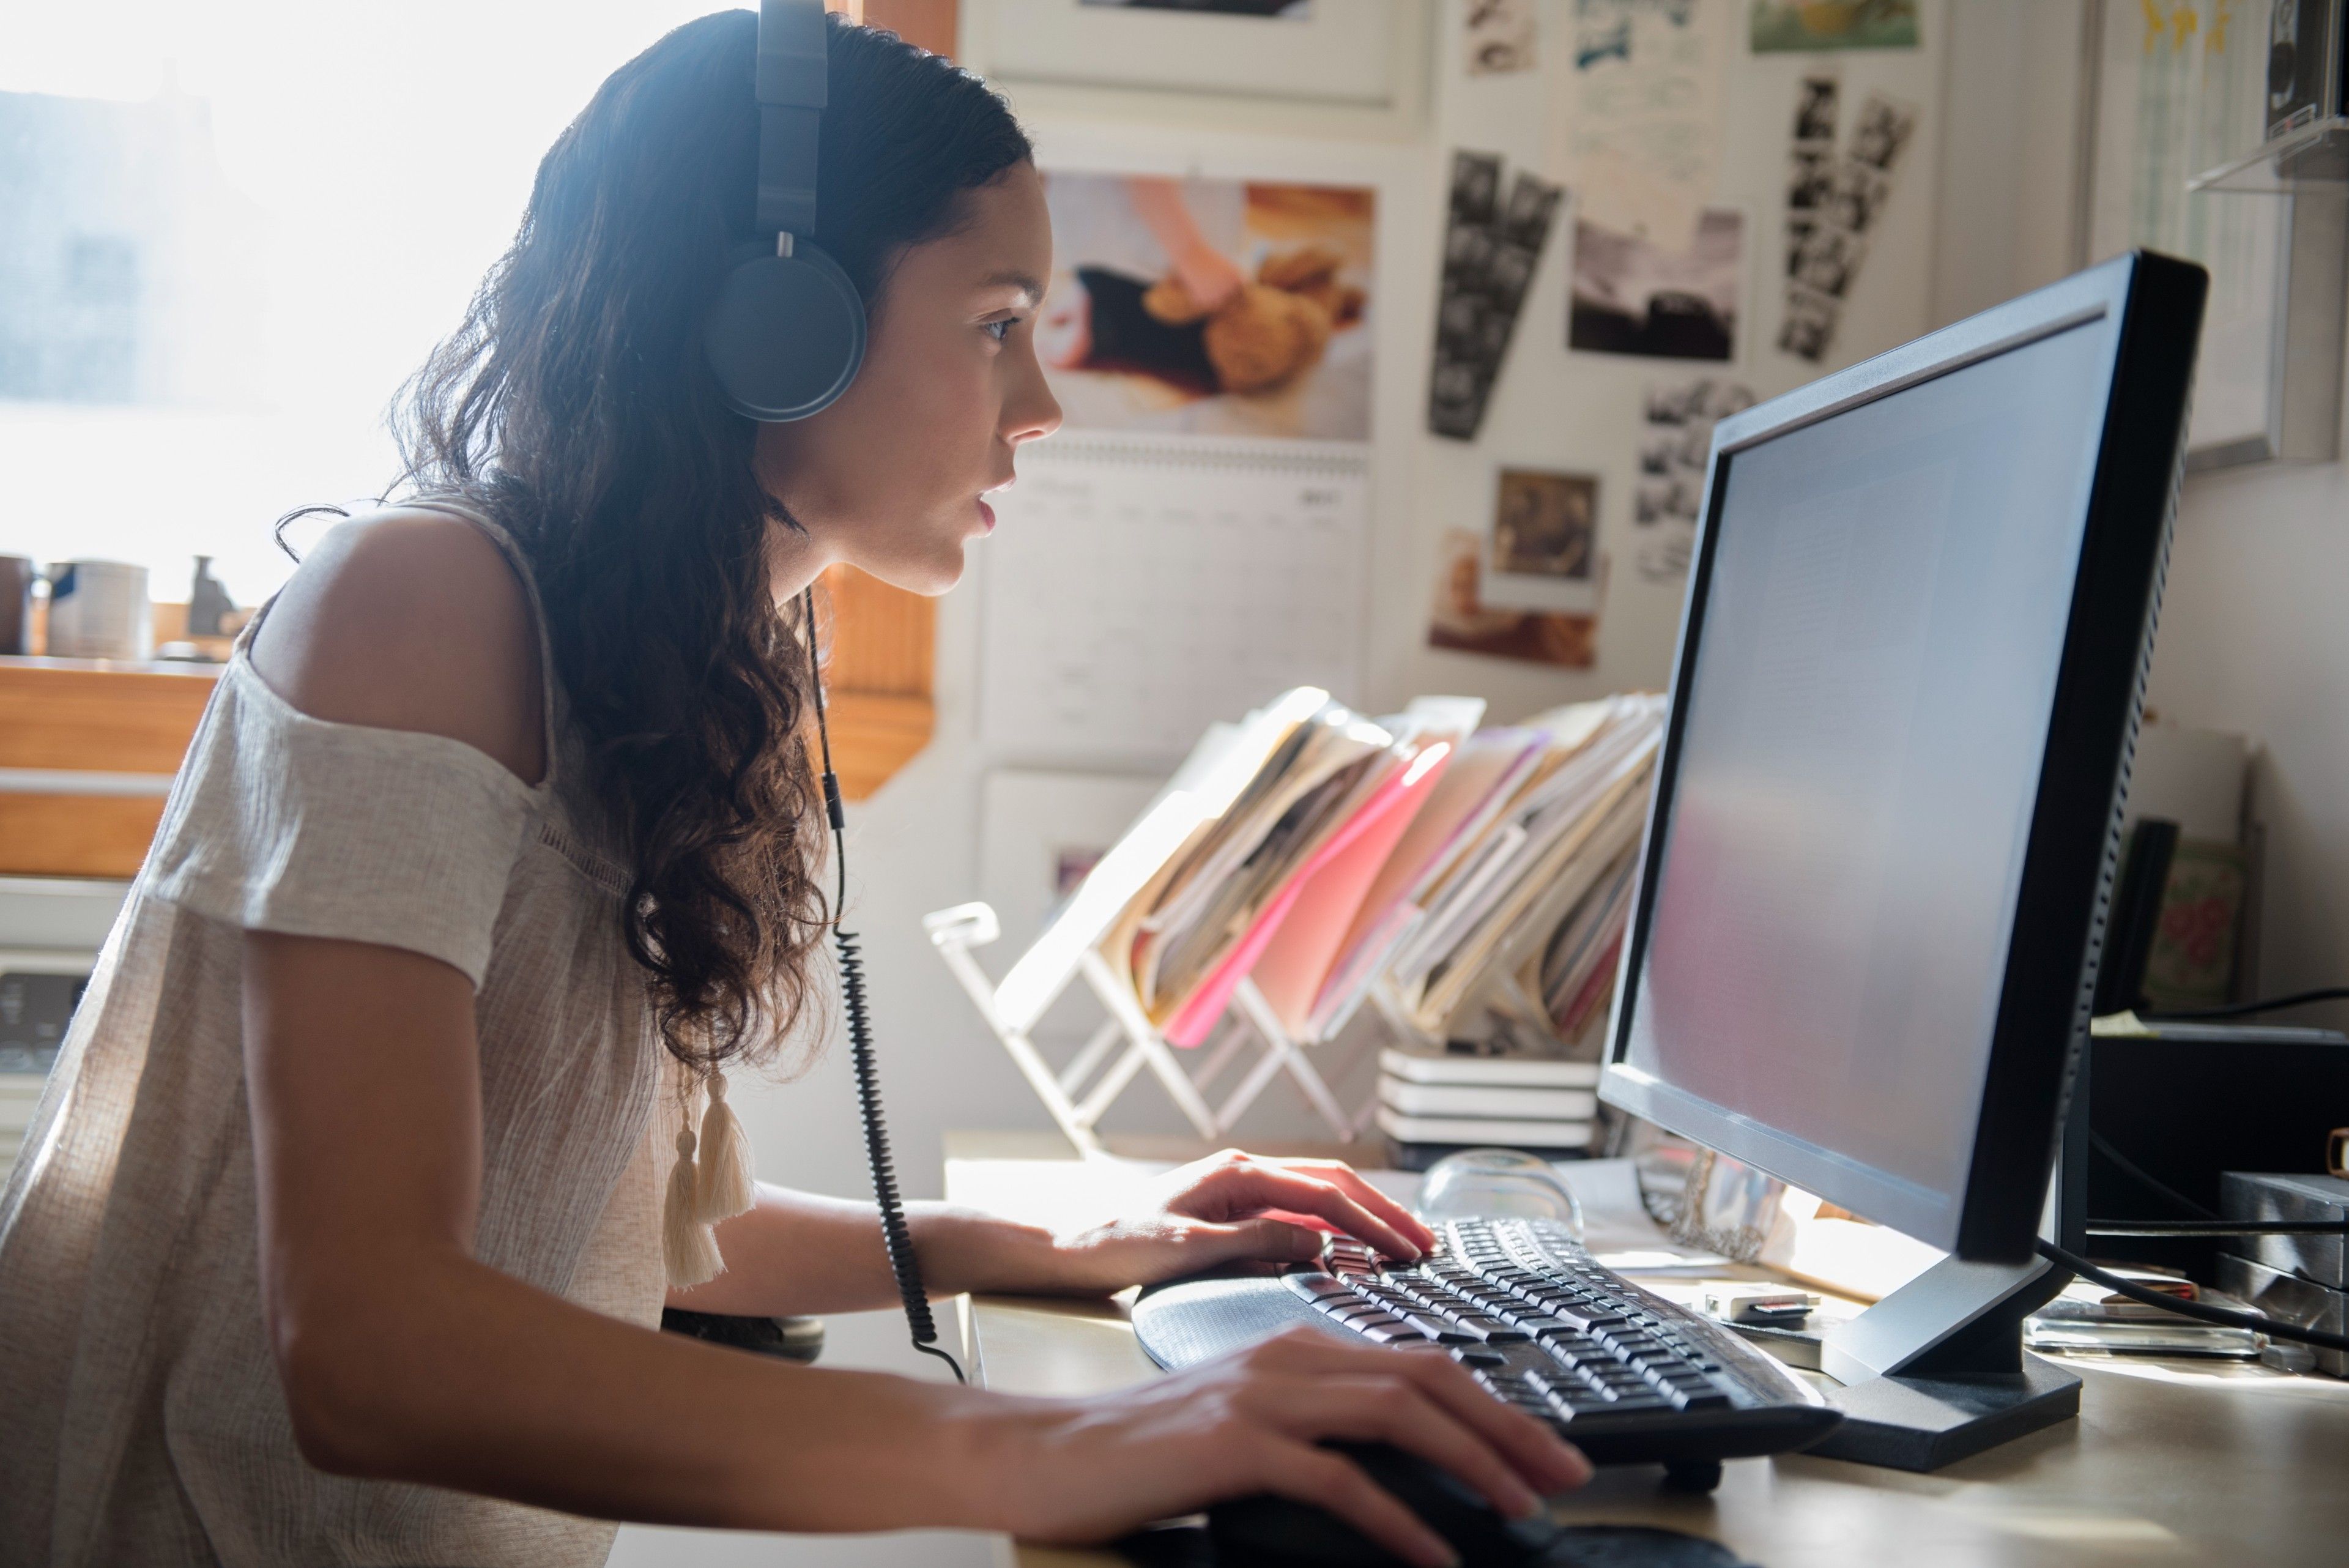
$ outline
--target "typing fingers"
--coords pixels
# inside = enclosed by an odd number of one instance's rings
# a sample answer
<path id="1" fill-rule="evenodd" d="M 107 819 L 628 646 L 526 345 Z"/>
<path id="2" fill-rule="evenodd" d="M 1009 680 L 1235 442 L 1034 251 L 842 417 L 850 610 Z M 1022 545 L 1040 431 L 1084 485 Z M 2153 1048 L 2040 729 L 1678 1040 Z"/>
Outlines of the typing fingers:
<path id="1" fill-rule="evenodd" d="M 1328 1222 L 1391 1257 L 1414 1261 L 1424 1251 L 1421 1245 L 1332 1182 L 1262 1162 L 1249 1161 L 1224 1167 L 1204 1178 L 1199 1189 L 1221 1212 L 1200 1216 L 1218 1219 L 1274 1209 Z"/>
<path id="2" fill-rule="evenodd" d="M 1374 1347 L 1368 1354 L 1389 1356 L 1399 1363 L 1402 1373 L 1428 1398 L 1464 1422 L 1509 1460 L 1515 1469 L 1546 1494 L 1581 1486 L 1589 1479 L 1593 1469 L 1587 1459 L 1544 1423 L 1503 1403 L 1477 1383 L 1465 1367 L 1436 1349 Z"/>
<path id="3" fill-rule="evenodd" d="M 1423 1252 L 1433 1247 L 1436 1238 L 1433 1231 L 1341 1160 L 1297 1159 L 1268 1162 L 1288 1170 L 1324 1180 L 1353 1199 L 1364 1210 L 1413 1242 Z"/>
<path id="4" fill-rule="evenodd" d="M 1593 1472 L 1587 1459 L 1544 1423 L 1503 1403 L 1480 1385 L 1465 1368 L 1438 1349 L 1349 1345 L 1316 1329 L 1305 1328 L 1267 1342 L 1262 1350 L 1285 1373 L 1322 1380 L 1367 1376 L 1402 1379 L 1488 1444 L 1537 1491 L 1547 1495 L 1583 1485 Z"/>

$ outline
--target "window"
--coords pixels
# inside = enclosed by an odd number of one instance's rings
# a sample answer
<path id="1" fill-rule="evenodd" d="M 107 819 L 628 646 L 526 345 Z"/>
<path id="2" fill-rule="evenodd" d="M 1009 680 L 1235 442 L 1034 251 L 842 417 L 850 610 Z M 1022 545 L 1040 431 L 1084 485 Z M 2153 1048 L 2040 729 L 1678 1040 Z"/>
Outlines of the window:
<path id="1" fill-rule="evenodd" d="M 90 0 L 0 9 L 0 550 L 47 561 L 92 556 L 149 565 L 157 598 L 185 597 L 196 554 L 208 555 L 239 604 L 264 597 L 291 569 L 270 538 L 275 518 L 296 506 L 376 494 L 395 472 L 382 416 L 398 385 L 458 319 L 474 286 L 513 232 L 539 157 L 604 77 L 672 26 L 716 8 L 722 0 L 407 0 L 396 6 L 342 0 Z"/>

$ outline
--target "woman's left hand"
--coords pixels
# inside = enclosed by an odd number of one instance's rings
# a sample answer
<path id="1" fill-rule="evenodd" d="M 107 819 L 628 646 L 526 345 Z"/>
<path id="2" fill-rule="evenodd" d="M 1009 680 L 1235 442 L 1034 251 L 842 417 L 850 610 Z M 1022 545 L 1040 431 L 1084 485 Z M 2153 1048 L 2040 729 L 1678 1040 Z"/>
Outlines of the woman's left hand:
<path id="1" fill-rule="evenodd" d="M 1262 1158 L 1234 1149 L 1184 1166 L 1160 1178 L 1143 1211 L 1057 1239 L 1054 1285 L 1071 1292 L 1107 1292 L 1191 1274 L 1237 1261 L 1284 1262 L 1314 1259 L 1330 1230 L 1350 1235 L 1386 1256 L 1413 1260 L 1434 1245 L 1433 1232 L 1340 1160 Z"/>

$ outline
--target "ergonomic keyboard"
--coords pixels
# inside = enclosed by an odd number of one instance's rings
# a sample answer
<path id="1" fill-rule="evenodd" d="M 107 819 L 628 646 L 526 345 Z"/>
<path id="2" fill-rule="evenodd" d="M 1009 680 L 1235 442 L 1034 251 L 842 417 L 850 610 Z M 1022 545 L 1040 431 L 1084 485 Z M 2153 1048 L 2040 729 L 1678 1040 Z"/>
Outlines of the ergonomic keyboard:
<path id="1" fill-rule="evenodd" d="M 1132 1319 L 1142 1345 L 1162 1367 L 1184 1366 L 1247 1345 L 1300 1321 L 1372 1343 L 1440 1345 L 1500 1398 L 1553 1425 L 1598 1465 L 1661 1461 L 1702 1479 L 1708 1461 L 1800 1449 L 1827 1434 L 1843 1417 L 1815 1390 L 1775 1360 L 1718 1324 L 1644 1291 L 1599 1264 L 1564 1226 L 1547 1220 L 1494 1219 L 1451 1221 L 1441 1227 L 1437 1250 L 1410 1264 L 1380 1257 L 1361 1242 L 1333 1238 L 1319 1262 L 1275 1277 L 1205 1277 L 1154 1288 L 1137 1300 Z"/>

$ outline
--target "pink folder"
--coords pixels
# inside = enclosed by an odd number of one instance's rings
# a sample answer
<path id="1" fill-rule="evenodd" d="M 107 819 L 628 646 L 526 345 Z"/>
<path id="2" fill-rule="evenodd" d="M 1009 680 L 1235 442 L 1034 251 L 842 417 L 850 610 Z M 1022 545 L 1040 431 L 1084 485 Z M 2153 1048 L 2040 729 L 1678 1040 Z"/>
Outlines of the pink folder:
<path id="1" fill-rule="evenodd" d="M 1414 760 L 1415 779 L 1406 772 L 1402 797 L 1381 819 L 1366 826 L 1354 842 L 1310 874 L 1281 926 L 1257 961 L 1252 976 L 1276 1015 L 1293 1036 L 1304 1036 L 1318 992 L 1336 961 L 1364 898 L 1400 840 L 1433 793 L 1433 785 L 1456 753 L 1451 743 L 1437 742 Z"/>
<path id="2" fill-rule="evenodd" d="M 1202 1043 L 1228 1003 L 1233 992 L 1272 948 L 1294 914 L 1298 916 L 1301 933 L 1281 972 L 1298 976 L 1281 983 L 1303 988 L 1296 1025 L 1283 1013 L 1284 1026 L 1299 1027 L 1362 894 L 1450 758 L 1452 744 L 1439 741 L 1394 773 L 1351 817 L 1325 840 L 1265 906 L 1240 941 L 1177 1011 L 1163 1033 L 1171 1044 L 1189 1048 Z"/>

